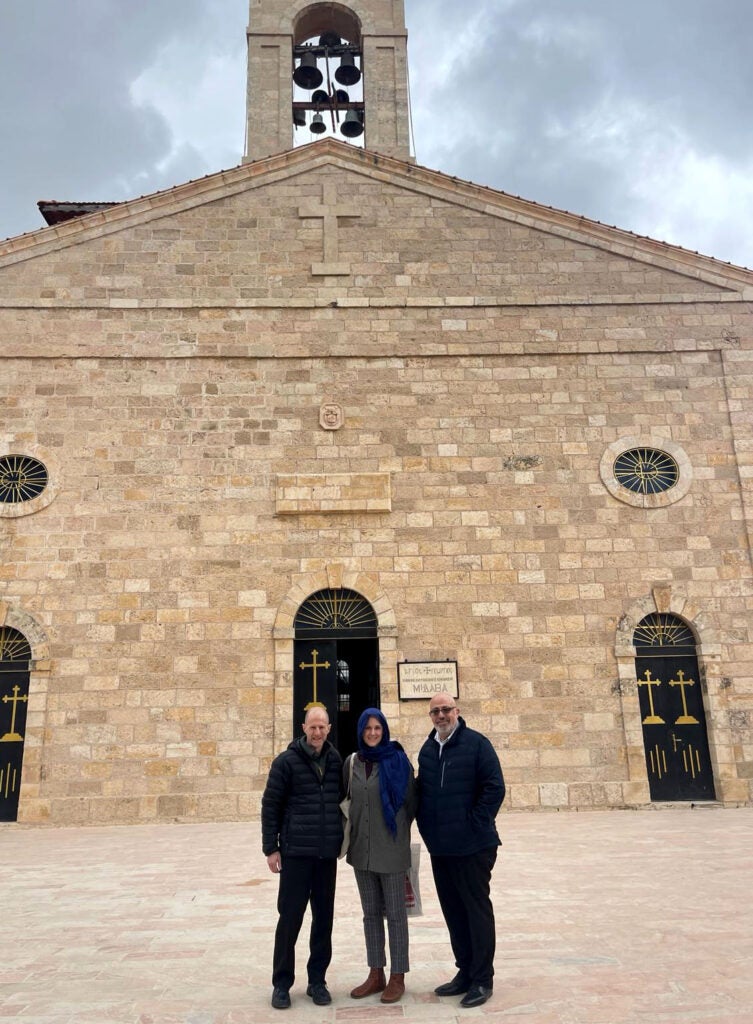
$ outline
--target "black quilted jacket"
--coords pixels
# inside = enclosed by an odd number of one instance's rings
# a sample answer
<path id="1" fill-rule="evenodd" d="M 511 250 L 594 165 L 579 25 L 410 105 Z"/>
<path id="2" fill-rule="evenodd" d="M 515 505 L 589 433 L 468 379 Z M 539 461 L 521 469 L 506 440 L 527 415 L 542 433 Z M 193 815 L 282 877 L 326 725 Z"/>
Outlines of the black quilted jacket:
<path id="1" fill-rule="evenodd" d="M 326 740 L 324 746 L 325 767 L 322 778 L 303 745 L 303 738 L 295 740 L 273 761 L 262 800 L 261 812 L 263 853 L 267 856 L 279 850 L 283 857 L 337 858 L 343 838 L 342 817 L 339 805 L 342 795 L 342 760 L 337 750 Z"/>
<path id="2" fill-rule="evenodd" d="M 505 796 L 505 784 L 497 755 L 490 741 L 483 735 L 467 727 L 460 716 L 458 727 L 444 747 L 442 757 L 432 731 L 419 752 L 419 802 L 417 825 L 431 856 L 467 856 L 500 844 L 494 820 Z"/>

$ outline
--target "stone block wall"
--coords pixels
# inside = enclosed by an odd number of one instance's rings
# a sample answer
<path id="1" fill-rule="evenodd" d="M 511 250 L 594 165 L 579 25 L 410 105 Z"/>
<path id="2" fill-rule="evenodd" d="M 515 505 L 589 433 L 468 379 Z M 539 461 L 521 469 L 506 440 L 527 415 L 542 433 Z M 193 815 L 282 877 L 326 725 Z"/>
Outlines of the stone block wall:
<path id="1" fill-rule="evenodd" d="M 50 499 L 26 515 L 0 516 L 0 619 L 28 625 L 36 640 L 20 817 L 64 823 L 254 816 L 271 758 L 290 738 L 293 610 L 317 579 L 361 587 L 381 618 L 381 700 L 395 733 L 414 756 L 429 727 L 424 702 L 397 699 L 397 660 L 457 659 L 462 710 L 498 747 L 514 808 L 623 806 L 648 800 L 628 624 L 652 610 L 670 610 L 687 619 L 698 636 L 717 794 L 726 803 L 751 800 L 753 673 L 751 557 L 751 313 L 746 273 L 595 226 L 588 235 L 575 218 L 533 210 L 415 168 L 347 156 L 331 143 L 312 156 L 289 156 L 86 218 L 0 247 L 0 451 L 34 452 L 51 470 Z M 684 488 L 681 500 L 637 505 L 615 497 L 606 455 L 628 437 L 676 451 Z M 300 215 L 327 198 L 326 183 L 360 217 L 336 217 L 339 274 L 316 274 L 323 251 L 324 218 Z M 329 402 L 343 410 L 340 429 L 323 429 L 319 412 Z"/>

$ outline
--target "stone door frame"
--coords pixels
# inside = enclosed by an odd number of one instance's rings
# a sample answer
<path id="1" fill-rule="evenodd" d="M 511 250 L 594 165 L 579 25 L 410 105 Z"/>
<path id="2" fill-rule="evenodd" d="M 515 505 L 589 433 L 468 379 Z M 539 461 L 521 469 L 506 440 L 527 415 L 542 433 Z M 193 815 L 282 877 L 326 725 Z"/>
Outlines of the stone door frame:
<path id="1" fill-rule="evenodd" d="M 17 822 L 38 822 L 47 819 L 50 813 L 49 802 L 42 799 L 41 794 L 43 751 L 46 729 L 47 706 L 52 664 L 50 659 L 49 644 L 46 632 L 36 619 L 16 605 L 0 601 L 0 625 L 13 628 L 22 634 L 30 644 L 32 656 L 29 666 L 29 688 L 21 781 Z"/>
<path id="2" fill-rule="evenodd" d="M 340 563 L 332 563 L 315 572 L 296 574 L 289 590 L 279 605 L 273 629 L 274 656 L 273 703 L 273 756 L 283 751 L 290 741 L 289 731 L 293 713 L 293 667 L 295 634 L 294 623 L 296 613 L 306 599 L 319 590 L 348 588 L 359 593 L 370 602 L 377 618 L 377 636 L 379 643 L 379 672 L 381 703 L 383 708 L 398 704 L 396 673 L 397 629 L 393 608 L 375 576 L 351 569 Z"/>
<path id="3" fill-rule="evenodd" d="M 711 627 L 698 607 L 683 594 L 668 585 L 656 585 L 646 597 L 632 605 L 619 621 L 616 632 L 615 651 L 618 673 L 618 686 L 622 711 L 628 779 L 623 786 L 623 803 L 628 806 L 651 805 L 636 670 L 636 649 L 633 642 L 634 632 L 639 622 L 653 612 L 670 613 L 678 616 L 689 626 L 696 639 L 700 686 L 707 727 L 710 757 L 718 801 L 724 801 L 724 773 L 720 764 L 719 753 L 722 746 L 714 723 L 719 721 L 719 681 L 721 673 L 721 646 L 716 630 Z"/>

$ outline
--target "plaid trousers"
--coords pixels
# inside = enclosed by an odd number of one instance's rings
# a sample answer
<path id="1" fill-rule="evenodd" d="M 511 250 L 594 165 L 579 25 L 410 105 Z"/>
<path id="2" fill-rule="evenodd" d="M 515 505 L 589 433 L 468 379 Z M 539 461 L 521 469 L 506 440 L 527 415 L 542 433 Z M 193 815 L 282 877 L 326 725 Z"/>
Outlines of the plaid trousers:
<path id="1" fill-rule="evenodd" d="M 389 941 L 391 973 L 405 974 L 409 971 L 409 945 L 408 924 L 405 903 L 405 872 L 385 874 L 362 870 L 354 869 L 362 905 L 367 959 L 369 968 L 381 968 L 386 967 L 384 918 L 386 917 Z"/>

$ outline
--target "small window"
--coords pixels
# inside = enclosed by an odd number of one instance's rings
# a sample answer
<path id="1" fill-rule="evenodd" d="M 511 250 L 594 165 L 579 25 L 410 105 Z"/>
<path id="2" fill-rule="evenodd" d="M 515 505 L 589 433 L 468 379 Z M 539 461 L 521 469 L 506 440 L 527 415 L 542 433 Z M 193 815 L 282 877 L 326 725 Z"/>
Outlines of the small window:
<path id="1" fill-rule="evenodd" d="M 685 647 L 695 649 L 695 638 L 689 626 L 684 621 L 674 614 L 655 612 L 644 617 L 638 624 L 634 632 L 633 641 L 636 649 L 648 648 Z"/>
<path id="2" fill-rule="evenodd" d="M 310 596 L 299 608 L 294 621 L 297 639 L 307 639 L 339 635 L 350 639 L 374 637 L 377 632 L 377 622 L 375 613 L 369 602 L 360 594 L 350 589 L 333 589 L 319 591 Z"/>
<path id="3" fill-rule="evenodd" d="M 29 642 L 21 632 L 12 627 L 2 626 L 0 630 L 0 662 L 27 662 L 31 660 L 32 654 Z"/>
<path id="4" fill-rule="evenodd" d="M 680 500 L 687 494 L 693 479 L 692 467 L 689 458 L 681 446 L 670 440 L 649 435 L 642 437 L 623 437 L 608 445 L 600 460 L 599 471 L 602 483 L 612 496 L 621 502 L 645 509 L 664 507 Z"/>
<path id="5" fill-rule="evenodd" d="M 34 514 L 47 507 L 55 498 L 59 489 L 60 472 L 57 458 L 54 453 L 36 444 L 22 444 L 12 440 L 0 446 L 0 518 L 18 518 Z"/>
<path id="6" fill-rule="evenodd" d="M 676 461 L 671 455 L 658 449 L 644 447 L 629 449 L 618 456 L 614 463 L 613 471 L 616 479 L 622 486 L 635 493 L 642 494 L 654 494 L 664 492 L 675 486 L 679 479 L 679 469 Z"/>
<path id="7" fill-rule="evenodd" d="M 17 454 L 11 454 L 0 457 L 0 502 L 4 504 L 18 504 L 32 500 L 40 496 L 47 486 L 48 480 L 48 472 L 43 463 L 33 457 Z"/>

